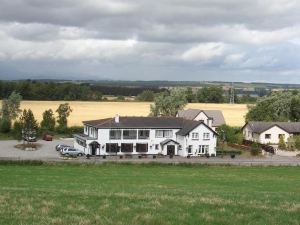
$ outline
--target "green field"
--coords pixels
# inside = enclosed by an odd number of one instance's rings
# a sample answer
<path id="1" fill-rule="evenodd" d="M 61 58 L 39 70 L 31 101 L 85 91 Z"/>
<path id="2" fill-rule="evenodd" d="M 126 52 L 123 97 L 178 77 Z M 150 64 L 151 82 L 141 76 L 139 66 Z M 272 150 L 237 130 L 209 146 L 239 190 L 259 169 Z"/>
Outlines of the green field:
<path id="1" fill-rule="evenodd" d="M 79 224 L 83 225 L 94 224 L 140 224 L 144 225 L 149 224 L 254 224 L 300 224 L 300 167 L 245 167 L 211 166 L 138 165 L 115 164 L 99 165 L 56 165 L 0 165 L 0 224 L 6 225 L 31 224 Z"/>

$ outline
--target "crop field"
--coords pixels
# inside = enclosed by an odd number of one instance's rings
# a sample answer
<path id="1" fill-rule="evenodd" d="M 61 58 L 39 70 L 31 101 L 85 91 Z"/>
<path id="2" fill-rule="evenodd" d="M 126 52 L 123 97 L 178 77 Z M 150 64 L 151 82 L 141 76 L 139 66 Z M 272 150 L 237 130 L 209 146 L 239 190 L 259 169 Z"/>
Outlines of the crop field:
<path id="1" fill-rule="evenodd" d="M 4 165 L 0 166 L 0 224 L 10 225 L 27 224 L 33 225 L 46 224 L 62 225 L 66 224 L 81 225 L 108 224 L 117 225 L 128 224 L 132 225 L 165 224 L 191 224 L 283 224 L 298 225 L 300 220 L 300 178 L 299 167 L 248 167 L 173 165 L 141 165 L 119 164 L 89 165 L 60 165 L 56 164 L 48 165 Z"/>
<path id="2" fill-rule="evenodd" d="M 152 103 L 146 102 L 94 102 L 72 101 L 74 102 L 69 102 L 73 111 L 69 119 L 69 125 L 82 125 L 81 121 L 86 120 L 101 119 L 103 118 L 112 117 L 118 114 L 122 116 L 145 116 L 149 115 L 150 111 L 150 104 Z M 233 126 L 240 126 L 244 125 L 244 117 L 247 112 L 247 105 L 243 104 L 237 104 L 233 105 L 229 104 L 213 104 L 191 103 L 186 106 L 186 108 L 211 109 L 222 110 L 227 124 Z M 41 122 L 42 114 L 45 110 L 52 108 L 55 112 L 59 104 L 64 103 L 64 101 L 22 101 L 21 108 L 31 109 L 34 113 L 35 117 Z"/>

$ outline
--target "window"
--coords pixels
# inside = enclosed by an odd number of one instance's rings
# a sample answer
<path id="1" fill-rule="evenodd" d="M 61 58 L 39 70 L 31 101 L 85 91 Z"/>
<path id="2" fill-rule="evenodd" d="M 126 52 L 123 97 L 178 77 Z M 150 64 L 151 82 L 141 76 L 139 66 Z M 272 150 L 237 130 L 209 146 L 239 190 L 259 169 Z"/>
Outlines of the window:
<path id="1" fill-rule="evenodd" d="M 119 148 L 117 143 L 107 143 L 106 146 L 106 152 L 109 153 L 115 153 L 119 152 Z"/>
<path id="2" fill-rule="evenodd" d="M 173 135 L 173 131 L 171 130 L 156 130 L 155 136 L 157 137 L 155 138 L 171 138 Z"/>
<path id="3" fill-rule="evenodd" d="M 210 138 L 210 133 L 203 133 L 203 140 L 209 140 Z"/>
<path id="4" fill-rule="evenodd" d="M 122 143 L 121 146 L 121 152 L 133 152 L 133 144 L 128 144 Z"/>
<path id="5" fill-rule="evenodd" d="M 271 139 L 271 134 L 265 134 L 265 139 Z"/>
<path id="6" fill-rule="evenodd" d="M 81 146 L 86 147 L 86 142 L 80 139 L 76 138 L 76 142 Z"/>
<path id="7" fill-rule="evenodd" d="M 199 133 L 192 133 L 192 139 L 194 140 L 198 140 L 199 138 Z"/>
<path id="8" fill-rule="evenodd" d="M 123 139 L 137 139 L 137 130 L 123 130 Z"/>
<path id="9" fill-rule="evenodd" d="M 121 130 L 110 130 L 110 131 L 109 135 L 111 140 L 116 140 L 121 139 Z"/>
<path id="10" fill-rule="evenodd" d="M 159 150 L 159 144 L 156 144 L 155 146 L 155 150 Z"/>
<path id="11" fill-rule="evenodd" d="M 85 128 L 84 131 L 87 135 L 88 132 L 88 127 L 87 126 L 83 127 Z"/>
<path id="12" fill-rule="evenodd" d="M 148 144 L 144 144 L 138 143 L 136 145 L 136 152 L 148 152 Z"/>
<path id="13" fill-rule="evenodd" d="M 199 148 L 199 154 L 204 154 L 208 153 L 209 147 L 208 145 L 200 145 Z"/>
<path id="14" fill-rule="evenodd" d="M 191 154 L 192 152 L 192 145 L 189 145 L 188 148 L 188 153 Z"/>
<path id="15" fill-rule="evenodd" d="M 150 131 L 148 130 L 139 130 L 138 133 L 138 139 L 149 139 L 149 137 Z"/>

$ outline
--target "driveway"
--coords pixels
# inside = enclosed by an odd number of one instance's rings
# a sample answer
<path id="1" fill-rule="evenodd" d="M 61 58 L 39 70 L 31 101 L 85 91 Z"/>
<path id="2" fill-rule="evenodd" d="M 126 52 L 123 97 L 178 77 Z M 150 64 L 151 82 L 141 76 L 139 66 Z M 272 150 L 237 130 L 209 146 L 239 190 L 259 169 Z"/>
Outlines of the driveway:
<path id="1" fill-rule="evenodd" d="M 94 163 L 114 162 L 149 163 L 167 163 L 177 164 L 181 163 L 202 164 L 212 164 L 214 165 L 219 164 L 223 165 L 225 164 L 247 166 L 257 165 L 264 166 L 272 165 L 275 166 L 285 165 L 290 166 L 300 166 L 300 157 L 284 156 L 278 156 L 278 155 L 253 158 L 243 158 L 238 156 L 234 159 L 232 159 L 228 156 L 223 158 L 218 157 L 208 158 L 203 157 L 191 158 L 187 158 L 176 156 L 171 159 L 167 157 L 154 159 L 150 156 L 140 159 L 136 156 L 130 159 L 121 159 L 116 156 L 111 156 L 104 159 L 100 157 L 91 157 L 91 159 L 86 159 L 86 157 L 80 157 L 75 159 L 67 160 L 62 159 L 59 154 L 55 149 L 56 144 L 66 144 L 72 146 L 73 142 L 72 138 L 67 140 L 55 140 L 51 142 L 40 140 L 37 142 L 42 145 L 38 150 L 34 151 L 26 151 L 15 148 L 14 146 L 22 143 L 15 141 L 0 141 L 0 160 L 40 160 L 52 162 L 62 161 L 67 162 Z"/>
<path id="2" fill-rule="evenodd" d="M 10 159 L 15 159 L 36 160 L 40 160 L 55 159 L 59 158 L 59 153 L 55 150 L 55 146 L 58 144 L 62 144 L 62 143 L 73 146 L 73 141 L 71 140 L 55 140 L 48 142 L 41 140 L 37 141 L 41 146 L 40 148 L 34 151 L 26 151 L 15 148 L 14 146 L 23 143 L 14 140 L 11 140 L 7 141 L 0 141 L 0 158 L 5 159 L 5 158 Z"/>

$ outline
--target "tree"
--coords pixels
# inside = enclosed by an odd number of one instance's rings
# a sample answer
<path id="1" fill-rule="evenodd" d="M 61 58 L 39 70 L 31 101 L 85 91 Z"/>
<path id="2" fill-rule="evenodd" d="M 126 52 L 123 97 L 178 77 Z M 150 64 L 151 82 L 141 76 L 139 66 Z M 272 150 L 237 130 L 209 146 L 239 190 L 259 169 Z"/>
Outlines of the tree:
<path id="1" fill-rule="evenodd" d="M 279 92 L 274 92 L 267 96 L 260 98 L 254 106 L 248 106 L 249 110 L 246 116 L 246 121 L 288 121 L 292 119 L 294 122 L 294 116 L 297 116 L 298 104 L 295 100 L 292 106 L 292 99 L 296 97 L 298 99 L 298 95 L 294 96 L 292 91 L 277 91 Z M 291 112 L 293 109 L 293 115 Z"/>
<path id="2" fill-rule="evenodd" d="M 15 132 L 18 132 L 16 131 L 21 130 L 23 137 L 23 139 L 27 140 L 27 142 L 29 141 L 29 137 L 34 137 L 36 136 L 36 132 L 38 128 L 38 123 L 30 109 L 28 110 L 24 109 L 22 114 L 20 117 L 20 119 L 16 125 L 15 123 Z M 17 136 L 18 136 L 18 134 L 14 134 Z"/>
<path id="3" fill-rule="evenodd" d="M 210 86 L 212 87 L 203 87 L 203 88 L 198 90 L 197 94 L 197 98 L 198 102 L 209 103 L 220 103 L 224 102 L 224 95 L 223 97 L 224 92 L 222 88 L 223 87 Z"/>
<path id="4" fill-rule="evenodd" d="M 154 96 L 155 96 L 154 92 L 150 90 L 146 90 L 141 93 L 137 95 L 136 99 L 139 101 L 148 101 L 150 102 L 154 100 Z"/>
<path id="5" fill-rule="evenodd" d="M 300 119 L 300 97 L 298 96 L 296 96 L 291 99 L 291 110 L 290 119 L 293 121 L 298 121 L 299 123 Z"/>
<path id="6" fill-rule="evenodd" d="M 189 88 L 186 88 L 185 92 L 187 101 L 189 103 L 191 103 L 195 101 L 195 93 L 194 95 L 193 91 L 191 87 L 187 87 Z"/>
<path id="7" fill-rule="evenodd" d="M 46 110 L 43 114 L 43 120 L 41 122 L 41 130 L 44 131 L 54 131 L 56 122 L 53 111 L 51 110 L 53 109 L 48 109 L 50 110 Z"/>
<path id="8" fill-rule="evenodd" d="M 17 118 L 21 111 L 20 109 L 20 105 L 22 98 L 23 97 L 19 94 L 15 92 L 12 92 L 10 96 L 6 99 L 3 99 L 2 104 L 1 113 L 1 119 L 0 124 L 1 132 L 5 132 L 3 133 L 9 132 L 11 128 L 12 120 L 14 120 Z"/>
<path id="9" fill-rule="evenodd" d="M 150 104 L 150 115 L 153 116 L 176 116 L 177 112 L 180 110 L 182 110 L 187 103 L 186 97 L 184 89 L 173 89 L 169 92 L 165 92 L 159 93 L 155 96 L 154 100 L 154 104 Z"/>
<path id="10" fill-rule="evenodd" d="M 281 134 L 279 138 L 278 148 L 284 150 L 286 149 L 286 144 L 284 138 L 283 134 L 282 136 Z"/>
<path id="11" fill-rule="evenodd" d="M 57 121 L 58 125 L 58 128 L 57 128 L 59 132 L 65 132 L 67 128 L 67 119 L 72 111 L 72 110 L 68 103 L 63 103 L 65 104 L 60 104 L 57 110 L 55 111 L 58 113 L 58 117 Z"/>

